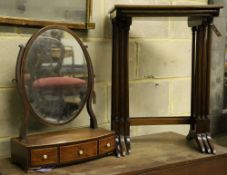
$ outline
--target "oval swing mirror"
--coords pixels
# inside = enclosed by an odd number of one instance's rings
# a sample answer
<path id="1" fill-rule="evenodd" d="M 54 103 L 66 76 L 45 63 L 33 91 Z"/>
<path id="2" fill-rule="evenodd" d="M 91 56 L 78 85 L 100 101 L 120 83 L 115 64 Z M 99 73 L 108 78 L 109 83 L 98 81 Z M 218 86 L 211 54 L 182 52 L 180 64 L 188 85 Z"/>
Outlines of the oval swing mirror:
<path id="1" fill-rule="evenodd" d="M 11 138 L 11 160 L 23 167 L 26 171 L 49 166 L 59 166 L 97 158 L 113 153 L 115 149 L 115 133 L 102 128 L 98 128 L 96 118 L 92 108 L 92 101 L 94 78 L 93 70 L 90 58 L 86 48 L 74 32 L 64 27 L 58 26 L 47 26 L 33 35 L 25 47 L 21 46 L 17 61 L 16 74 L 17 85 L 22 96 L 25 110 L 19 137 Z M 66 124 L 75 118 L 81 111 L 85 104 L 90 118 L 90 127 L 78 128 L 71 128 L 55 131 L 45 133 L 45 132 L 27 135 L 27 130 L 29 123 L 30 114 L 33 113 L 43 122 L 47 124 L 58 125 Z"/>
<path id="2" fill-rule="evenodd" d="M 90 59 L 85 47 L 77 36 L 72 31 L 62 27 L 51 26 L 45 28 L 34 34 L 27 44 L 22 57 L 21 74 L 21 85 L 24 93 L 24 97 L 26 100 L 30 110 L 42 121 L 48 124 L 58 125 L 67 123 L 75 118 L 83 108 L 87 100 L 92 88 L 91 80 L 92 82 Z"/>

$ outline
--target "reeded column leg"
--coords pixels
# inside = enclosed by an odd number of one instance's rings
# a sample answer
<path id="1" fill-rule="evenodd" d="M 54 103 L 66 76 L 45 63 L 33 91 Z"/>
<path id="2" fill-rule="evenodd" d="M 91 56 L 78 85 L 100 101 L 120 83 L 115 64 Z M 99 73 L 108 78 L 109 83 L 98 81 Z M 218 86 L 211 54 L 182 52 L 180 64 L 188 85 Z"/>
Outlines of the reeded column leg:
<path id="1" fill-rule="evenodd" d="M 131 150 L 130 145 L 129 128 L 130 128 L 128 120 L 129 118 L 129 89 L 128 66 L 128 48 L 129 34 L 129 30 L 131 23 L 131 17 L 119 17 L 112 20 L 113 29 L 112 44 L 112 95 L 111 118 L 111 129 L 115 131 L 117 136 L 116 139 L 117 146 L 116 153 L 118 157 L 127 155 Z"/>
<path id="2" fill-rule="evenodd" d="M 201 152 L 205 153 L 215 153 L 215 152 L 209 132 L 210 132 L 210 121 L 208 117 L 209 113 L 209 109 L 210 77 L 210 67 L 211 33 L 211 29 L 210 24 L 207 20 L 202 21 L 202 25 L 194 26 L 192 28 L 192 69 L 191 102 L 191 115 L 192 117 L 191 122 L 191 126 L 189 134 L 187 138 L 189 139 L 195 139 L 198 145 Z"/>

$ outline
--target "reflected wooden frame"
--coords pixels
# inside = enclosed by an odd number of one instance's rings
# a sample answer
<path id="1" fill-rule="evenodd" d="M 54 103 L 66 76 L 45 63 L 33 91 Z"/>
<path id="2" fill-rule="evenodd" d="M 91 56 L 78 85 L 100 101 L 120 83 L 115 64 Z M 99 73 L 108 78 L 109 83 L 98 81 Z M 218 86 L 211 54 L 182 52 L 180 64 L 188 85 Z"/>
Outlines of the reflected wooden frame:
<path id="1" fill-rule="evenodd" d="M 86 18 L 84 22 L 83 23 L 79 23 L 75 22 L 76 23 L 70 22 L 66 22 L 57 20 L 50 20 L 40 19 L 37 17 L 36 19 L 32 18 L 28 18 L 11 16 L 0 16 L 0 24 L 12 25 L 17 26 L 35 27 L 37 28 L 44 27 L 48 25 L 57 25 L 66 26 L 67 28 L 74 29 L 85 30 L 90 29 L 94 29 L 95 27 L 95 23 L 92 22 L 92 1 L 94 0 L 84 0 L 86 4 Z"/>

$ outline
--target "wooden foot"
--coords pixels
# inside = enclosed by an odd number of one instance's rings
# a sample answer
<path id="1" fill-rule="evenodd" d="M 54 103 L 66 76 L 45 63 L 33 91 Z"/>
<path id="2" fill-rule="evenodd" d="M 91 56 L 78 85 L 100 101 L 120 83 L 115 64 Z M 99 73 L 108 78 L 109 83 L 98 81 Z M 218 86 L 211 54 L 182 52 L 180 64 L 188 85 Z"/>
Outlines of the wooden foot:
<path id="1" fill-rule="evenodd" d="M 130 137 L 128 136 L 119 135 L 121 136 L 116 136 L 116 140 L 115 138 L 116 144 L 116 156 L 118 157 L 125 156 L 129 154 L 130 154 L 131 150 L 131 148 Z"/>
<path id="2" fill-rule="evenodd" d="M 216 149 L 215 151 L 213 140 L 209 133 L 206 135 L 208 143 L 211 149 L 211 153 L 214 154 L 216 154 Z"/>
<path id="3" fill-rule="evenodd" d="M 116 142 L 116 155 L 117 157 L 121 157 L 121 153 L 120 140 L 119 136 L 116 136 L 115 140 Z"/>
<path id="4" fill-rule="evenodd" d="M 126 136 L 125 139 L 126 144 L 127 154 L 130 154 L 131 152 L 131 140 L 129 136 Z"/>
<path id="5" fill-rule="evenodd" d="M 122 156 L 126 156 L 127 148 L 126 150 L 125 137 L 126 136 L 120 135 L 120 142 L 121 150 L 121 154 Z"/>
<path id="6" fill-rule="evenodd" d="M 214 148 L 212 139 L 210 135 L 208 134 L 210 133 L 197 133 L 190 131 L 190 132 L 187 137 L 188 140 L 195 140 L 199 148 L 199 149 L 202 153 L 215 154 L 216 152 Z"/>

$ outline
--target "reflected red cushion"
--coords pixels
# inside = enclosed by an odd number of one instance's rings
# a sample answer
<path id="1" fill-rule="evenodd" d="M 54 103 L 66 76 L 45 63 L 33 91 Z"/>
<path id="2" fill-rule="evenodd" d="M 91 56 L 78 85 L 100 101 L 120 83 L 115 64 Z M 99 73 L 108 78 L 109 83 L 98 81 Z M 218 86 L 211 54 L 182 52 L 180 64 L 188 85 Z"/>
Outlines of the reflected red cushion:
<path id="1" fill-rule="evenodd" d="M 33 82 L 33 87 L 38 88 L 54 88 L 71 87 L 78 87 L 82 86 L 86 84 L 86 81 L 82 79 L 77 78 L 65 77 L 48 77 L 46 78 L 42 78 L 38 79 Z"/>

